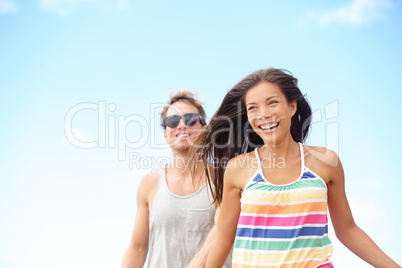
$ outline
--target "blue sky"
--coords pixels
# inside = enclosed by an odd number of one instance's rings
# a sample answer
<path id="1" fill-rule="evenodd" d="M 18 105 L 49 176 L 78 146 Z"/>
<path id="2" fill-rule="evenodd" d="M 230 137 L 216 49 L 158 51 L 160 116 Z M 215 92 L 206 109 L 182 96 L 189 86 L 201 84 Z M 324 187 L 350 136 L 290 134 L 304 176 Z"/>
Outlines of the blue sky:
<path id="1" fill-rule="evenodd" d="M 0 154 L 0 268 L 118 267 L 131 235 L 136 209 L 136 188 L 141 177 L 169 160 L 170 155 L 158 123 L 158 115 L 171 90 L 193 89 L 204 102 L 209 118 L 215 112 L 227 90 L 249 73 L 261 68 L 272 67 L 289 69 L 299 80 L 300 88 L 307 96 L 315 113 L 312 132 L 306 144 L 326 146 L 339 152 L 346 174 L 346 191 L 356 221 L 386 253 L 402 265 L 400 224 L 402 216 L 400 161 L 402 127 L 400 123 L 402 48 L 402 3 L 396 0 L 288 1 L 182 1 L 42 0 L 30 1 L 0 0 L 0 118 L 2 147 Z M 330 236 L 335 246 L 333 261 L 337 267 L 368 267 L 339 243 L 331 228 Z"/>

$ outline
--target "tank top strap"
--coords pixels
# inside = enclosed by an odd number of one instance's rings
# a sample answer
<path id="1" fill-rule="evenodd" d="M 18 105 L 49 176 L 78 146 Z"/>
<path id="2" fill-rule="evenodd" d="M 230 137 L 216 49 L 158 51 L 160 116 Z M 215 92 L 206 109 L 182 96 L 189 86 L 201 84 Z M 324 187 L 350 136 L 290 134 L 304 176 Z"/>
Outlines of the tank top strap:
<path id="1" fill-rule="evenodd" d="M 305 167 L 304 152 L 303 144 L 300 141 L 299 143 L 301 158 L 301 168 L 302 172 L 304 171 Z"/>
<path id="2" fill-rule="evenodd" d="M 257 160 L 257 165 L 258 163 L 257 170 L 260 172 L 262 172 L 260 158 L 258 153 L 258 149 L 260 148 L 255 148 L 254 153 L 255 151 L 255 156 Z"/>

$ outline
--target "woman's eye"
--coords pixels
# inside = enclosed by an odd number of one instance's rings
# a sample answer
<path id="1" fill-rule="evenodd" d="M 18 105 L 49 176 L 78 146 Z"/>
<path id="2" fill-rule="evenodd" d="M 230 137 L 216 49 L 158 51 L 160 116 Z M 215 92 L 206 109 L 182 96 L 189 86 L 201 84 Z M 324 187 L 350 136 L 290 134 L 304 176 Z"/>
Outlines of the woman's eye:
<path id="1" fill-rule="evenodd" d="M 255 106 L 250 106 L 248 109 L 248 111 L 252 110 L 256 108 Z"/>
<path id="2" fill-rule="evenodd" d="M 268 104 L 272 105 L 270 104 L 275 104 L 279 102 L 275 100 L 272 101 Z"/>

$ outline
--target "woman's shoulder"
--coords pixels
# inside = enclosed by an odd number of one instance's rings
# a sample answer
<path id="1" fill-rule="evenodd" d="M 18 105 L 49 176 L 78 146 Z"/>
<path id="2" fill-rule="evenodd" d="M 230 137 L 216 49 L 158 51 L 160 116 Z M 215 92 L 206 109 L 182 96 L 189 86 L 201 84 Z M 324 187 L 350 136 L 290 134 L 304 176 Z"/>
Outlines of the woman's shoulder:
<path id="1" fill-rule="evenodd" d="M 229 180 L 232 185 L 242 191 L 252 176 L 258 168 L 258 162 L 253 151 L 248 153 L 241 154 L 233 158 L 229 161 L 227 166 L 225 170 L 225 177 Z"/>
<path id="2" fill-rule="evenodd" d="M 225 171 L 225 173 L 228 177 L 232 177 L 233 178 L 241 184 L 244 184 L 243 181 L 244 180 L 251 177 L 255 172 L 258 167 L 258 161 L 255 156 L 254 152 L 251 152 L 247 153 L 241 154 L 233 158 L 229 161 Z"/>
<path id="3" fill-rule="evenodd" d="M 325 147 L 304 145 L 304 147 L 306 154 L 306 159 L 308 159 L 316 164 L 329 165 L 327 166 L 336 167 L 339 163 L 339 159 L 338 154 L 334 151 Z"/>
<path id="4" fill-rule="evenodd" d="M 328 183 L 333 179 L 333 177 L 343 173 L 343 171 L 341 163 L 337 153 L 334 151 L 325 147 L 315 146 L 310 146 L 304 145 L 305 153 L 305 165 L 317 174 Z"/>

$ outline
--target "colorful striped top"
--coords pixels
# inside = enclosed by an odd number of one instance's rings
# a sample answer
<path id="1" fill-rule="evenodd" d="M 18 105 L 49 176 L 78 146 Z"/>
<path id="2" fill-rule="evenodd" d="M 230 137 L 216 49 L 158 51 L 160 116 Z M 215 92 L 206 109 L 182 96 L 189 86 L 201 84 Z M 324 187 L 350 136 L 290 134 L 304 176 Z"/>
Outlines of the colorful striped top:
<path id="1" fill-rule="evenodd" d="M 294 268 L 301 267 L 312 267 L 328 268 L 333 266 L 329 259 L 333 252 L 333 248 L 328 236 L 327 199 L 327 187 L 325 181 L 304 165 L 304 155 L 302 143 L 300 144 L 301 160 L 301 173 L 297 181 L 284 185 L 275 185 L 267 181 L 264 177 L 257 149 L 255 151 L 258 164 L 258 169 L 243 191 L 241 199 L 241 209 L 234 246 L 233 257 L 233 268 L 264 267 L 290 267 Z"/>

